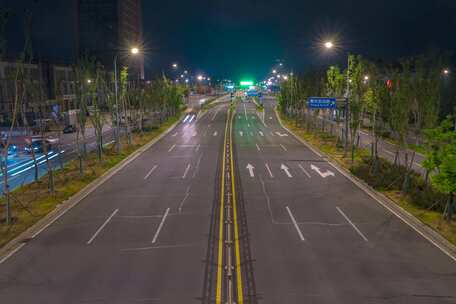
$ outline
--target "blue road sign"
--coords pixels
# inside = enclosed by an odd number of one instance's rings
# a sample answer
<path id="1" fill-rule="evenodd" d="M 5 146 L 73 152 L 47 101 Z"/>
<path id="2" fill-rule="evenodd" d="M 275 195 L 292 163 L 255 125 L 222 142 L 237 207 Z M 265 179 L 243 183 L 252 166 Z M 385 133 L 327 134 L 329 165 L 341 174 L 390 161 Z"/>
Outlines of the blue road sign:
<path id="1" fill-rule="evenodd" d="M 336 108 L 336 98 L 316 97 L 309 97 L 307 102 L 308 108 L 317 109 L 332 109 Z"/>

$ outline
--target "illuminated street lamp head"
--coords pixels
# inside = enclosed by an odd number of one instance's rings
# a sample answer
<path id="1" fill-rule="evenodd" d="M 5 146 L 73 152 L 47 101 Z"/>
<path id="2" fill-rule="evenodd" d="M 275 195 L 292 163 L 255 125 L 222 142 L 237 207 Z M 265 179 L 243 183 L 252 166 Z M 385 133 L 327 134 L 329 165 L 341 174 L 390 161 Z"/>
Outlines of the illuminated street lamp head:
<path id="1" fill-rule="evenodd" d="M 369 80 L 369 76 L 367 75 L 365 75 L 364 78 L 365 81 L 368 81 Z"/>
<path id="2" fill-rule="evenodd" d="M 274 74 L 278 73 L 277 72 L 275 69 L 271 72 Z"/>
<path id="3" fill-rule="evenodd" d="M 284 81 L 285 80 L 288 80 L 288 76 L 284 75 L 286 76 L 283 76 Z"/>
<path id="4" fill-rule="evenodd" d="M 450 74 L 450 70 L 448 69 L 444 69 L 443 72 L 444 75 L 449 75 Z"/>
<path id="5" fill-rule="evenodd" d="M 198 75 L 197 78 L 200 82 L 201 81 L 203 80 L 203 76 L 202 75 Z"/>
<path id="6" fill-rule="evenodd" d="M 324 47 L 327 49 L 332 49 L 334 46 L 333 42 L 329 41 L 328 41 L 324 43 Z"/>
<path id="7" fill-rule="evenodd" d="M 133 47 L 131 50 L 131 52 L 133 55 L 137 55 L 139 53 L 139 49 L 137 47 Z"/>
<path id="8" fill-rule="evenodd" d="M 172 66 L 174 69 L 177 69 L 178 65 L 177 63 L 173 63 Z"/>
<path id="9" fill-rule="evenodd" d="M 92 80 L 91 79 L 87 79 L 87 83 L 90 84 L 92 83 Z"/>

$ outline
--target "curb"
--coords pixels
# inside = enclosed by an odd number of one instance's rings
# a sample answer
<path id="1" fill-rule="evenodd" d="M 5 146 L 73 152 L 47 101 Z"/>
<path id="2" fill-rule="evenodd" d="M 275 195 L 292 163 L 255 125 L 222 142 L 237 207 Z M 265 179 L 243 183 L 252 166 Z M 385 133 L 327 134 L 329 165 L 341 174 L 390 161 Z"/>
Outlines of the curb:
<path id="1" fill-rule="evenodd" d="M 383 194 L 374 189 L 362 180 L 355 176 L 349 171 L 341 166 L 329 155 L 320 151 L 315 147 L 298 136 L 286 127 L 283 123 L 275 107 L 274 110 L 275 114 L 281 126 L 292 135 L 300 142 L 320 157 L 325 157 L 328 163 L 344 176 L 390 212 L 401 220 L 428 241 L 439 249 L 455 262 L 456 262 L 456 247 L 437 232 L 404 209 L 398 205 L 392 200 Z"/>
<path id="2" fill-rule="evenodd" d="M 168 134 L 180 123 L 183 115 L 172 125 L 166 130 L 146 144 L 139 148 L 128 156 L 123 160 L 90 183 L 67 200 L 56 206 L 56 208 L 50 212 L 37 222 L 5 245 L 0 250 L 0 265 L 22 248 L 29 241 L 35 238 L 43 231 L 51 225 L 67 212 L 79 203 L 100 186 L 103 184 L 137 158 L 143 153 Z"/>

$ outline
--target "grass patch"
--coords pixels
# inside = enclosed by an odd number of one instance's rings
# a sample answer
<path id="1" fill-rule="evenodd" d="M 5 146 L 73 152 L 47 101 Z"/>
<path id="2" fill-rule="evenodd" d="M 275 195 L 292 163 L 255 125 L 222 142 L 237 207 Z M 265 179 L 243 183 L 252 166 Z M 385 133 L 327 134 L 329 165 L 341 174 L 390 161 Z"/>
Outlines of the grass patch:
<path id="1" fill-rule="evenodd" d="M 89 153 L 84 160 L 84 175 L 80 174 L 77 160 L 70 161 L 62 169 L 54 171 L 55 188 L 55 192 L 52 196 L 48 191 L 48 175 L 42 177 L 36 182 L 26 185 L 15 190 L 11 194 L 11 209 L 14 222 L 10 225 L 0 224 L 0 248 L 36 223 L 63 202 L 67 200 L 97 178 L 116 165 L 138 149 L 162 133 L 178 120 L 180 116 L 176 116 L 169 119 L 158 128 L 152 129 L 146 132 L 142 133 L 133 134 L 131 146 L 124 140 L 122 143 L 122 152 L 119 154 L 115 153 L 115 148 L 113 144 L 105 149 L 102 161 L 98 161 L 95 153 Z M 5 200 L 3 197 L 0 201 L 2 207 L 0 211 L 0 218 L 5 218 Z"/>
<path id="2" fill-rule="evenodd" d="M 295 133 L 298 136 L 328 155 L 342 166 L 350 171 L 356 176 L 364 181 L 372 187 L 386 196 L 413 215 L 425 224 L 436 231 L 453 244 L 456 245 L 456 221 L 448 222 L 444 220 L 442 214 L 446 201 L 447 197 L 430 186 L 426 186 L 421 175 L 414 173 L 411 176 L 410 191 L 406 194 L 401 193 L 405 169 L 405 167 L 395 166 L 386 160 L 380 158 L 377 164 L 377 169 L 374 173 L 372 161 L 368 149 L 359 149 L 355 154 L 355 159 L 353 164 L 350 157 L 344 158 L 343 146 L 339 144 L 336 137 L 314 130 L 307 130 L 296 124 L 296 121 L 278 112 L 281 119 L 285 126 Z"/>

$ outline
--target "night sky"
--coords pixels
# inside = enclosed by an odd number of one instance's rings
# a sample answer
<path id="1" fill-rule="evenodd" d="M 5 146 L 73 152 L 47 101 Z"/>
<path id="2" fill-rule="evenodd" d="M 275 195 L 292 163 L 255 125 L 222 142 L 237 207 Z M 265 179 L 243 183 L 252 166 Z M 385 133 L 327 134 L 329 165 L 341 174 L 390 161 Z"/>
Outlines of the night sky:
<path id="1" fill-rule="evenodd" d="M 283 59 L 286 66 L 295 71 L 300 71 L 325 64 L 341 61 L 344 56 L 342 49 L 338 55 L 322 56 L 317 46 L 320 39 L 335 35 L 345 51 L 352 51 L 369 57 L 390 59 L 420 53 L 433 48 L 449 50 L 456 50 L 456 0 L 379 0 L 375 1 L 367 0 L 278 0 L 274 1 L 244 0 L 208 0 L 162 1 L 143 0 L 143 17 L 146 52 L 146 72 L 149 77 L 167 69 L 173 61 L 193 71 L 199 71 L 221 77 L 229 77 L 236 80 L 248 76 L 262 79 L 270 70 L 276 59 Z M 73 44 L 71 0 L 0 0 L 1 6 L 11 8 L 15 13 L 8 25 L 8 47 L 10 57 L 19 50 L 22 42 L 22 16 L 24 8 L 28 6 L 34 13 L 34 30 L 33 37 L 35 54 L 53 61 L 71 61 Z"/>

